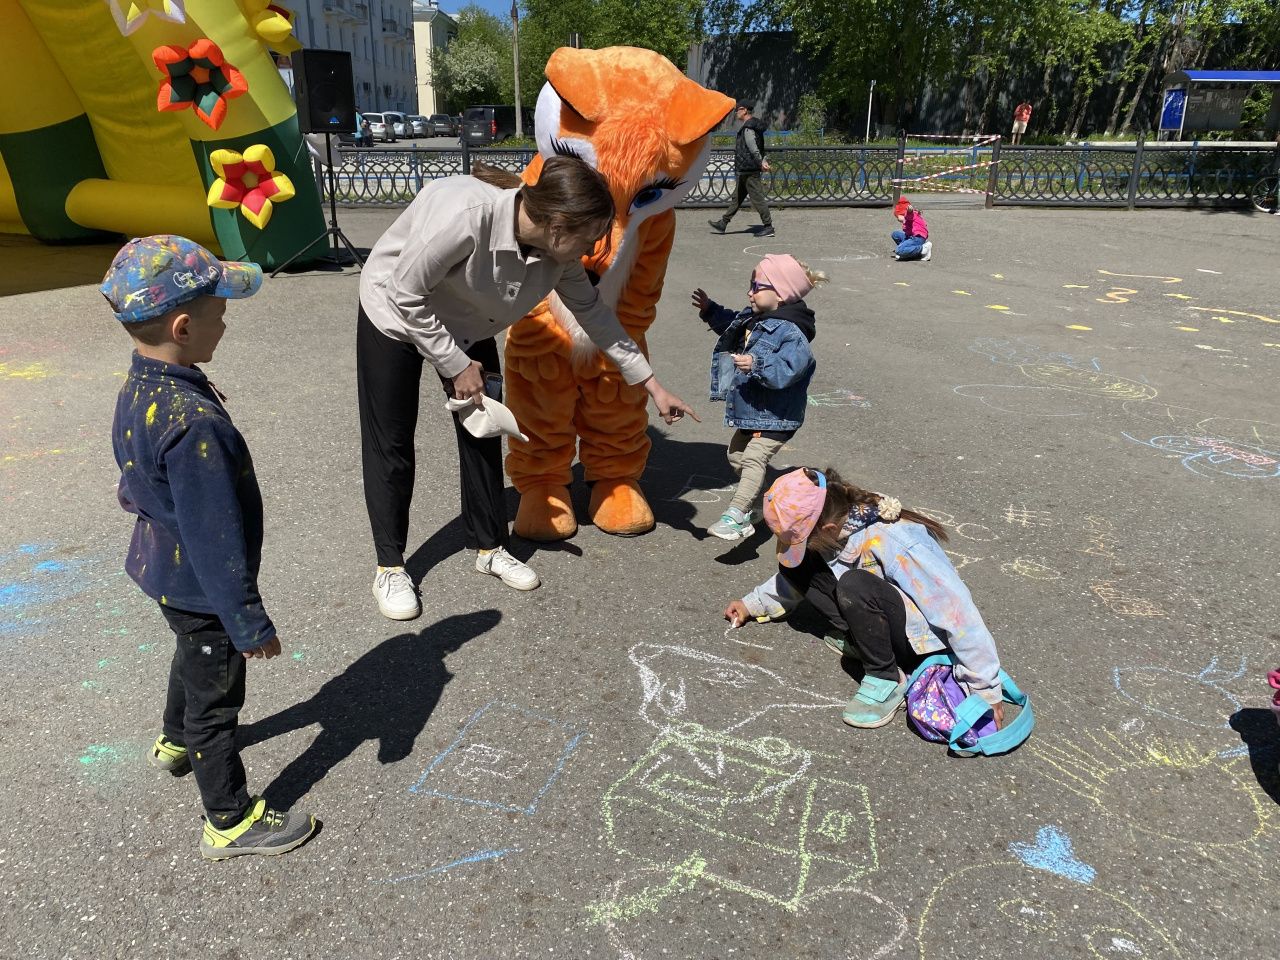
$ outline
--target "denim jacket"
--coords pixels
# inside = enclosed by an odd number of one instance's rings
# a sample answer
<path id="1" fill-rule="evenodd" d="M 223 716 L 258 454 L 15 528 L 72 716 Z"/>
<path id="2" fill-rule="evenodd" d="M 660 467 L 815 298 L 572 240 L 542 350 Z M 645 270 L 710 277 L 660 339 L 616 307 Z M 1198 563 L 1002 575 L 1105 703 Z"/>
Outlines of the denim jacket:
<path id="1" fill-rule="evenodd" d="M 885 579 L 899 591 L 906 609 L 906 635 L 913 649 L 921 655 L 950 649 L 958 661 L 954 677 L 968 689 L 994 704 L 1001 700 L 1000 663 L 993 639 L 968 591 L 945 552 L 924 526 L 907 520 L 890 523 L 876 522 L 851 534 L 840 553 L 828 563 L 837 581 L 846 572 L 859 567 Z M 776 575 L 742 599 L 751 616 L 775 620 L 794 609 L 802 598 L 781 573 Z"/>
<path id="2" fill-rule="evenodd" d="M 719 338 L 713 352 L 710 376 L 710 399 L 726 402 L 725 421 L 727 426 L 748 430 L 794 430 L 803 424 L 807 403 L 807 390 L 817 366 L 809 345 L 815 333 L 815 317 L 802 300 L 780 307 L 772 313 L 755 316 L 749 307 L 737 313 L 711 301 L 701 315 Z M 748 353 L 755 359 L 750 372 L 736 370 L 732 358 L 733 353 Z M 755 317 L 755 322 L 746 347 L 742 345 L 747 324 Z"/>
<path id="3" fill-rule="evenodd" d="M 264 607 L 257 585 L 263 538 L 263 506 L 249 450 L 207 377 L 197 368 L 170 364 L 136 354 L 117 399 L 112 438 L 115 457 L 121 471 L 117 495 L 122 508 L 136 516 L 125 567 L 127 572 L 148 596 L 169 607 L 218 616 L 236 648 L 242 652 L 258 648 L 276 636 L 276 630 Z"/>

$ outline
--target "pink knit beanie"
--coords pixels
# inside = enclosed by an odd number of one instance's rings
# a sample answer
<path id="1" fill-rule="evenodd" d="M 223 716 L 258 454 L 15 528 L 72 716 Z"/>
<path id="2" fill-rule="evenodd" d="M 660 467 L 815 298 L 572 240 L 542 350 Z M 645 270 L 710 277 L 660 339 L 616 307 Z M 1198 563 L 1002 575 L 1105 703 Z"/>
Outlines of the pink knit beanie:
<path id="1" fill-rule="evenodd" d="M 794 257 L 784 254 L 771 254 L 764 257 L 757 266 L 755 272 L 757 279 L 773 288 L 783 303 L 790 303 L 803 299 L 814 287 L 803 267 Z"/>

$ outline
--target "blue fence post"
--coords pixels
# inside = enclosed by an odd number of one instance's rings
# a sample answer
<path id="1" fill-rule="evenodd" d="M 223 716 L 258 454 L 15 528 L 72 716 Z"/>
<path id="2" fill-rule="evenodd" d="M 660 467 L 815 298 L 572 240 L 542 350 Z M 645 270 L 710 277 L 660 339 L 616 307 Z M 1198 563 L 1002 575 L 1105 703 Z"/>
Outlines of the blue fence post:
<path id="1" fill-rule="evenodd" d="M 411 168 L 414 184 L 415 184 L 414 191 L 415 196 L 420 193 L 423 187 L 420 164 L 420 156 L 416 150 L 411 155 Z"/>
<path id="2" fill-rule="evenodd" d="M 1199 144 L 1197 139 L 1193 139 L 1191 153 L 1189 158 L 1188 175 L 1188 191 L 1195 195 L 1195 171 L 1198 148 Z"/>
<path id="3" fill-rule="evenodd" d="M 1087 142 L 1083 147 L 1078 156 L 1077 190 L 1080 194 L 1084 194 L 1084 184 L 1086 177 L 1086 168 L 1088 160 L 1089 145 Z"/>

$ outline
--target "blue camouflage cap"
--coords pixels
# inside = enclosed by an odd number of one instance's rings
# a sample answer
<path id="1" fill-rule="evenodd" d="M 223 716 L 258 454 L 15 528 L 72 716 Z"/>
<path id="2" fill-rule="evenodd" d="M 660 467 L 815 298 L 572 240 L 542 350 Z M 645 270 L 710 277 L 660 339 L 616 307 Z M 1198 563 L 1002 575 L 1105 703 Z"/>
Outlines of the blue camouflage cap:
<path id="1" fill-rule="evenodd" d="M 183 304 L 203 296 L 213 296 L 236 299 L 252 296 L 260 288 L 263 277 L 261 268 L 257 264 L 221 261 L 206 248 L 184 237 L 172 235 L 157 235 L 130 240 L 116 255 L 99 288 L 119 321 L 126 324 L 151 320 Z"/>

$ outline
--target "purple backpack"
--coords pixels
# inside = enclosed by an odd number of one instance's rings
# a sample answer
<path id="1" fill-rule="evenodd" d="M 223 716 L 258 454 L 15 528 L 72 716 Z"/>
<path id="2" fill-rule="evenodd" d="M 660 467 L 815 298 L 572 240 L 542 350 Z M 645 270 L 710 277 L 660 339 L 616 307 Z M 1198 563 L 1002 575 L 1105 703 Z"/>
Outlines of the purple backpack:
<path id="1" fill-rule="evenodd" d="M 1019 715 L 997 731 L 992 708 L 980 696 L 966 694 L 953 675 L 954 660 L 947 655 L 935 655 L 925 659 L 910 678 L 906 699 L 909 725 L 924 739 L 944 743 L 957 752 L 991 755 L 1011 750 L 1028 737 L 1034 724 L 1034 717 L 1028 698 L 1003 670 L 999 675 L 1003 689 L 1004 700 L 1021 708 Z"/>

